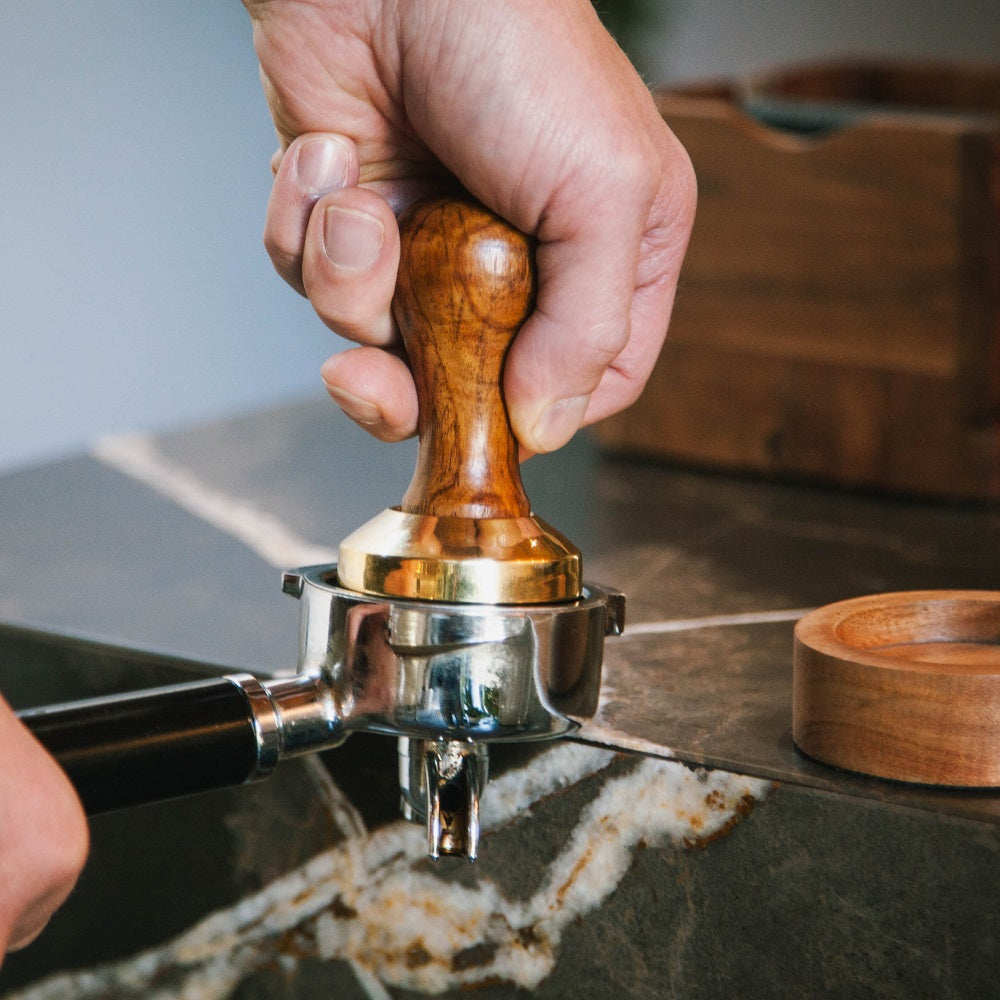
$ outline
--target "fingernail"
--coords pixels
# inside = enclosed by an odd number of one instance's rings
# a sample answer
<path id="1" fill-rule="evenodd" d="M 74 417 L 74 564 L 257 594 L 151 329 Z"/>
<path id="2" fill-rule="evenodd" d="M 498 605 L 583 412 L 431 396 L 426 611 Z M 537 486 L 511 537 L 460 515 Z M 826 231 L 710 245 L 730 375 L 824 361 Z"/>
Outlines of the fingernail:
<path id="1" fill-rule="evenodd" d="M 335 139 L 324 137 L 304 139 L 298 150 L 295 166 L 295 173 L 298 184 L 307 192 L 314 195 L 319 195 L 342 188 L 346 184 L 348 165 L 348 155 L 345 145 Z"/>
<path id="2" fill-rule="evenodd" d="M 553 451 L 566 444 L 579 428 L 583 420 L 589 398 L 586 394 L 559 400 L 547 406 L 536 421 L 532 429 L 532 441 L 524 443 L 534 450 L 541 452 Z"/>
<path id="3" fill-rule="evenodd" d="M 332 398 L 348 417 L 363 426 L 375 426 L 382 422 L 381 412 L 377 406 L 370 402 L 345 391 L 339 387 L 332 387 L 328 384 L 327 389 Z"/>
<path id="4" fill-rule="evenodd" d="M 384 241 L 384 228 L 378 219 L 360 211 L 330 206 L 325 211 L 323 236 L 325 253 L 332 263 L 341 268 L 359 269 L 371 265 L 379 255 Z"/>

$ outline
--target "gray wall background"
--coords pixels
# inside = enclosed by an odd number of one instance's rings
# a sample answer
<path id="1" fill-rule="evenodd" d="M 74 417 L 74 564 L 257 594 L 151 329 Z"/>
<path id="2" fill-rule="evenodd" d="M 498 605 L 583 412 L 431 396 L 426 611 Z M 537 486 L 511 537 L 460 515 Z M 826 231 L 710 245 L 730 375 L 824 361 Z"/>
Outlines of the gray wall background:
<path id="1" fill-rule="evenodd" d="M 1 0 L 0 5 L 0 381 L 0 469 L 43 461 L 84 448 L 100 434 L 136 429 L 166 429 L 252 409 L 319 390 L 318 366 L 339 342 L 273 273 L 259 241 L 270 178 L 268 160 L 276 144 L 259 87 L 248 18 L 238 0 L 137 2 L 133 0 Z M 873 2 L 802 0 L 648 0 L 643 30 L 628 41 L 636 62 L 650 83 L 733 74 L 826 54 L 865 53 L 1000 59 L 1000 5 L 994 0 L 881 0 Z"/>

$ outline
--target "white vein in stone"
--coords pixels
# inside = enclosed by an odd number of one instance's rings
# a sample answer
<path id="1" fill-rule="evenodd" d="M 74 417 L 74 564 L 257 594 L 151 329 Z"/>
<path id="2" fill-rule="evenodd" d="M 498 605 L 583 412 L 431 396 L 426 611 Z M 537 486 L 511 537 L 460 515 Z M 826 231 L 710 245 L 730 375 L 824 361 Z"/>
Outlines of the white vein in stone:
<path id="1" fill-rule="evenodd" d="M 810 608 L 800 608 L 726 614 L 684 619 L 662 620 L 629 624 L 616 642 L 633 638 L 714 628 L 788 622 L 795 622 L 814 609 Z"/>
<path id="2" fill-rule="evenodd" d="M 531 990 L 553 972 L 565 930 L 600 905 L 619 886 L 638 848 L 703 841 L 726 831 L 754 801 L 768 794 L 770 783 L 723 772 L 696 772 L 674 762 L 646 758 L 626 773 L 607 778 L 594 799 L 582 810 L 563 848 L 553 857 L 539 886 L 527 899 L 509 899 L 498 884 L 483 874 L 472 887 L 440 880 L 422 857 L 423 829 L 399 822 L 334 847 L 232 907 L 214 913 L 171 942 L 124 961 L 44 980 L 7 1000 L 101 1000 L 224 1000 L 241 980 L 264 966 L 293 970 L 299 956 L 348 960 L 373 1000 L 383 1000 L 387 986 L 433 993 L 498 979 Z M 503 774 L 487 792 L 493 803 L 483 812 L 489 830 L 514 821 L 542 797 L 604 769 L 615 755 L 598 749 L 562 743 L 534 760 L 527 768 Z M 475 949 L 475 961 L 455 960 Z"/>
<path id="3" fill-rule="evenodd" d="M 171 942 L 121 962 L 51 978 L 15 996 L 20 1000 L 97 1000 L 112 996 L 121 1000 L 223 1000 L 242 979 L 264 966 L 292 969 L 301 954 L 348 961 L 371 1000 L 386 1000 L 388 986 L 433 993 L 499 978 L 530 990 L 552 973 L 565 928 L 600 905 L 619 885 L 638 846 L 690 842 L 710 837 L 731 826 L 749 802 L 768 794 L 769 783 L 722 772 L 694 772 L 675 762 L 647 758 L 628 773 L 609 779 L 583 813 L 538 888 L 527 900 L 508 900 L 498 885 L 484 876 L 472 888 L 440 880 L 423 861 L 423 829 L 398 822 L 367 835 L 353 807 L 333 788 L 330 805 L 348 839 L 233 906 L 209 916 Z M 205 484 L 196 474 L 164 456 L 146 434 L 102 439 L 94 449 L 95 457 L 164 495 L 192 514 L 242 542 L 269 563 L 279 568 L 335 561 L 336 553 L 300 538 L 273 515 Z M 496 829 L 527 814 L 535 802 L 604 768 L 614 756 L 610 751 L 564 743 L 544 753 L 527 768 L 506 774 L 490 785 L 481 807 L 484 830 Z M 636 637 L 724 626 L 796 620 L 806 609 L 631 624 L 624 636 Z M 475 962 L 454 961 L 476 948 Z M 662 755 L 664 747 L 632 746 Z"/>
<path id="4" fill-rule="evenodd" d="M 173 501 L 183 509 L 238 540 L 271 565 L 280 569 L 337 561 L 337 552 L 330 548 L 313 544 L 300 537 L 278 518 L 249 502 L 209 486 L 190 470 L 171 460 L 160 451 L 151 437 L 140 433 L 104 437 L 92 449 L 93 456 L 105 464 L 133 478 Z"/>

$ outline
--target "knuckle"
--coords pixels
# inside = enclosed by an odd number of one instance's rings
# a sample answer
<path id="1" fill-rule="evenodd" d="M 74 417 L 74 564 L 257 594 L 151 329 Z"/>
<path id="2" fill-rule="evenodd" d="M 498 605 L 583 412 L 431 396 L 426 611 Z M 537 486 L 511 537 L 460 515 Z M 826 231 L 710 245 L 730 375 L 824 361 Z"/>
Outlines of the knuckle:
<path id="1" fill-rule="evenodd" d="M 365 305 L 346 297 L 339 297 L 334 301 L 312 298 L 313 306 L 325 324 L 342 337 L 355 343 L 379 346 L 389 343 L 391 339 L 390 324 L 389 318 L 380 314 L 373 314 Z"/>
<path id="2" fill-rule="evenodd" d="M 618 403 L 618 409 L 625 409 L 637 401 L 642 394 L 648 380 L 648 373 L 642 373 L 631 371 L 620 372 L 622 376 L 619 384 Z"/>
<path id="3" fill-rule="evenodd" d="M 265 239 L 264 243 L 265 249 L 276 273 L 288 284 L 297 290 L 301 294 L 305 294 L 301 278 L 302 258 L 300 254 L 282 248 L 272 242 Z"/>
<path id="4" fill-rule="evenodd" d="M 644 136 L 637 141 L 623 145 L 617 152 L 613 162 L 611 183 L 619 190 L 643 193 L 652 192 L 656 185 L 656 180 L 659 173 L 659 166 L 655 145 Z"/>
<path id="5" fill-rule="evenodd" d="M 337 280 L 325 272 L 314 273 L 308 268 L 303 271 L 304 290 L 318 316 L 332 330 L 346 339 L 356 343 L 377 346 L 386 346 L 395 340 L 393 323 L 389 305 L 390 297 L 383 298 L 377 288 L 370 287 L 369 283 L 350 280 Z"/>
<path id="6" fill-rule="evenodd" d="M 281 273 L 301 261 L 301 249 L 288 246 L 286 241 L 279 238 L 273 231 L 265 230 L 263 241 L 264 247 L 276 270 Z"/>
<path id="7" fill-rule="evenodd" d="M 85 865 L 89 849 L 89 829 L 81 806 L 73 790 L 67 787 L 58 810 L 58 820 L 51 840 L 46 846 L 45 858 L 47 882 L 54 894 L 67 894 L 77 880 Z"/>
<path id="8" fill-rule="evenodd" d="M 626 347 L 629 339 L 629 325 L 617 318 L 607 320 L 594 328 L 591 335 L 583 344 L 583 360 L 598 373 L 602 372 L 615 361 Z"/>

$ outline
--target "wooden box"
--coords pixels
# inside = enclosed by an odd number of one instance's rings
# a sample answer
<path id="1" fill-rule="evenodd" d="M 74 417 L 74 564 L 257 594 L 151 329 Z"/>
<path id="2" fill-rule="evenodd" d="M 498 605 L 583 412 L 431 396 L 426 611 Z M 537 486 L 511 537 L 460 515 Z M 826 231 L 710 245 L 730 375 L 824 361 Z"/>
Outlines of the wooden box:
<path id="1" fill-rule="evenodd" d="M 742 86 L 725 83 L 659 93 L 661 111 L 691 155 L 699 180 L 699 208 L 667 342 L 643 396 L 633 407 L 601 424 L 598 438 L 607 449 L 719 467 L 902 492 L 981 499 L 1000 497 L 1000 68 L 841 64 L 786 71 Z"/>

